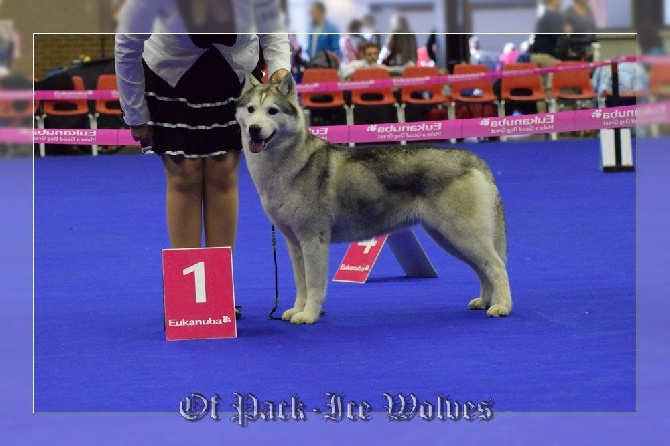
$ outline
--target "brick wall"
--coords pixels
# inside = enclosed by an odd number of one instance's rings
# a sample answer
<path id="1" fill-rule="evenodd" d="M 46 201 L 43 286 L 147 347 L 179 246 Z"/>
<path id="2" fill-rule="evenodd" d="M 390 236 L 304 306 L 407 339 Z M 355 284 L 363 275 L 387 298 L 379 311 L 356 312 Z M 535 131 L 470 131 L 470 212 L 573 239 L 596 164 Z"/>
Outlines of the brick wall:
<path id="1" fill-rule="evenodd" d="M 111 19 L 110 0 L 1 0 L 0 5 L 0 18 L 11 20 L 21 37 L 22 45 L 21 57 L 16 63 L 14 68 L 16 72 L 22 73 L 28 77 L 32 77 L 33 69 L 33 33 L 58 33 L 77 32 L 90 33 L 113 32 L 114 28 Z M 51 69 L 62 65 L 71 61 L 73 52 L 76 56 L 83 51 L 75 51 L 71 45 L 68 49 L 57 50 L 58 59 L 42 51 L 39 56 L 50 57 Z M 92 51 L 96 44 L 88 44 L 89 38 L 83 37 L 80 42 Z M 40 72 L 36 73 L 38 77 L 49 71 L 44 63 L 40 68 Z M 46 44 L 47 38 L 41 42 Z M 56 49 L 52 44 L 49 48 Z M 43 63 L 36 58 L 36 62 Z M 71 39 L 66 45 L 70 45 Z"/>
<path id="2" fill-rule="evenodd" d="M 34 61 L 35 77 L 40 78 L 53 69 L 69 65 L 82 54 L 88 56 L 93 60 L 104 58 L 113 57 L 114 51 L 114 34 L 36 34 L 34 37 L 34 49 L 35 57 Z"/>

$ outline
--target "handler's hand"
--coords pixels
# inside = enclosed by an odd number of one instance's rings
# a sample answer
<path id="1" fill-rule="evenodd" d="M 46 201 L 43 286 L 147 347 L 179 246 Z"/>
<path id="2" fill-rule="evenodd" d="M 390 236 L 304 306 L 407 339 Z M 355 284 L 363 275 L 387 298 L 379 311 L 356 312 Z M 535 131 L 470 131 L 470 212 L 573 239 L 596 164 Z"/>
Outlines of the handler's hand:
<path id="1" fill-rule="evenodd" d="M 283 69 L 279 69 L 272 74 L 270 78 L 270 82 L 273 83 L 277 84 L 281 82 L 284 77 L 289 73 L 288 70 L 281 68 Z"/>
<path id="2" fill-rule="evenodd" d="M 144 147 L 153 146 L 153 130 L 151 126 L 147 124 L 143 124 L 136 126 L 131 126 L 131 135 L 135 141 L 140 142 L 141 146 Z"/>

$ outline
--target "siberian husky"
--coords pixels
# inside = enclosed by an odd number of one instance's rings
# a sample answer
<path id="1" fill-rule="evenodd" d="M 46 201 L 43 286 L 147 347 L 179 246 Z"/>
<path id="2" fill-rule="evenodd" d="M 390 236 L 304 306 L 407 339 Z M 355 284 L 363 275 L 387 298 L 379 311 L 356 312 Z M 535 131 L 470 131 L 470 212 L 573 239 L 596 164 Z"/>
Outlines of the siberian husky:
<path id="1" fill-rule="evenodd" d="M 487 309 L 488 317 L 508 316 L 512 306 L 506 263 L 506 232 L 503 206 L 491 171 L 482 159 L 469 151 L 428 146 L 397 146 L 357 148 L 333 144 L 313 136 L 308 129 L 298 101 L 294 79 L 288 74 L 279 85 L 261 84 L 251 76 L 247 77 L 236 111 L 236 118 L 241 127 L 244 156 L 264 210 L 286 239 L 292 263 L 297 294 L 293 307 L 284 312 L 282 318 L 295 324 L 311 324 L 318 320 L 325 297 L 330 243 L 360 241 L 419 223 L 444 250 L 468 264 L 479 277 L 482 293 L 467 304 L 470 309 Z"/>

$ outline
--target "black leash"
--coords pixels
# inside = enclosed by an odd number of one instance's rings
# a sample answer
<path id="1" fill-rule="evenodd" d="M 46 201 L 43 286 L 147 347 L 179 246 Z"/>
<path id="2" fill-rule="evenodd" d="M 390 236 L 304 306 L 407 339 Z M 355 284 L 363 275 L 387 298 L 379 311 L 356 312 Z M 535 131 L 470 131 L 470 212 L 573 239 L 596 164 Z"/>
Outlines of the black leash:
<path id="1" fill-rule="evenodd" d="M 275 282 L 275 294 L 274 305 L 269 315 L 269 318 L 275 320 L 282 320 L 282 318 L 274 316 L 274 313 L 277 311 L 279 302 L 278 285 L 278 272 L 277 255 L 276 232 L 274 224 L 272 226 L 272 243 L 274 264 Z M 320 317 L 326 314 L 324 311 L 320 311 Z"/>
<path id="2" fill-rule="evenodd" d="M 275 284 L 275 292 L 274 305 L 269 315 L 269 318 L 275 320 L 282 320 L 282 318 L 274 316 L 274 313 L 277 311 L 279 303 L 278 284 L 278 272 L 277 255 L 276 232 L 274 224 L 272 224 L 272 243 L 274 264 Z"/>

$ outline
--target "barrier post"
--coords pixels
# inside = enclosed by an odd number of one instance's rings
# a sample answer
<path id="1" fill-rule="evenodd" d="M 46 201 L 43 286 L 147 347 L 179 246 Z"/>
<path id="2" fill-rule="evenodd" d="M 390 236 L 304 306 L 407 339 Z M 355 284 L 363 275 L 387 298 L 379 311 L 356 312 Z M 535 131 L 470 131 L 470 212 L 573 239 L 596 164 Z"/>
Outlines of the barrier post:
<path id="1" fill-rule="evenodd" d="M 613 129 L 602 129 L 600 132 L 601 154 L 601 170 L 604 172 L 614 172 L 633 171 L 634 167 L 632 159 L 632 143 L 631 130 L 628 128 L 615 128 Z M 618 107 L 620 104 L 620 97 L 618 67 L 618 62 L 612 61 L 610 65 L 611 72 L 612 94 L 613 107 Z"/>

